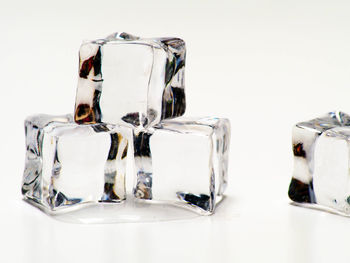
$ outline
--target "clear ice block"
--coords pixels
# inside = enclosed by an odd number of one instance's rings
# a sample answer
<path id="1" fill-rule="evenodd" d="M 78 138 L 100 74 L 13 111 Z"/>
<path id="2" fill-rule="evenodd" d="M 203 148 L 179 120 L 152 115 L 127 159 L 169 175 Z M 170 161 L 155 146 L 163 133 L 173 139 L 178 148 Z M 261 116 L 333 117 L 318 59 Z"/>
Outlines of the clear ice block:
<path id="1" fill-rule="evenodd" d="M 349 133 L 350 125 L 350 116 L 342 112 L 331 112 L 324 116 L 309 121 L 296 124 L 293 130 L 293 140 L 294 170 L 288 193 L 291 200 L 298 203 L 307 204 L 313 204 L 327 208 L 335 209 L 340 212 L 346 212 L 344 205 L 348 197 L 343 190 L 349 177 L 344 170 L 349 161 L 348 150 L 346 147 L 348 138 L 344 135 Z"/>
<path id="2" fill-rule="evenodd" d="M 184 41 L 178 38 L 140 38 L 124 33 L 115 33 L 103 39 L 86 42 L 82 44 L 79 54 L 79 74 L 74 117 L 77 123 L 82 124 L 103 122 L 108 123 L 127 123 L 133 126 L 151 126 L 163 119 L 173 118 L 183 115 L 186 107 L 184 85 L 185 55 L 186 51 Z"/>
<path id="3" fill-rule="evenodd" d="M 136 183 L 134 189 L 134 196 L 140 200 L 149 200 L 177 205 L 193 209 L 202 214 L 210 214 L 214 212 L 216 204 L 222 200 L 227 183 L 227 174 L 230 137 L 230 125 L 229 120 L 216 118 L 195 118 L 189 119 L 184 117 L 173 120 L 167 120 L 152 128 L 134 130 L 134 159 L 136 170 Z"/>
<path id="4" fill-rule="evenodd" d="M 25 168 L 22 186 L 22 193 L 26 200 L 30 201 L 46 211 L 51 212 L 74 207 L 78 204 L 82 204 L 102 202 L 119 202 L 125 200 L 125 171 L 128 142 L 127 138 L 129 130 L 115 125 L 100 124 L 86 125 L 76 125 L 71 115 L 58 116 L 42 115 L 36 115 L 27 118 L 25 122 L 26 148 Z"/>

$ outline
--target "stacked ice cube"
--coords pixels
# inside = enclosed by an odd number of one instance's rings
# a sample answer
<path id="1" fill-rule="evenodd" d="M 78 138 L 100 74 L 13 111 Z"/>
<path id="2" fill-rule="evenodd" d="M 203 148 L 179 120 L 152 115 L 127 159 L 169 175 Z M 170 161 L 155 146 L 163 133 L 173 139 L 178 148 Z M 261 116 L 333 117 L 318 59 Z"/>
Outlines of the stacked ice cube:
<path id="1" fill-rule="evenodd" d="M 230 125 L 228 119 L 212 118 L 182 118 L 186 108 L 184 79 L 185 59 L 186 52 L 184 41 L 178 38 L 139 38 L 126 33 L 115 33 L 106 38 L 82 43 L 79 54 L 79 76 L 74 115 L 57 116 L 39 115 L 28 117 L 25 122 L 26 142 L 27 151 L 22 190 L 25 199 L 38 206 L 47 212 L 66 211 L 73 208 L 80 208 L 82 204 L 105 202 L 119 203 L 130 197 L 141 202 L 158 202 L 185 207 L 203 214 L 213 214 L 216 204 L 222 199 L 227 183 L 228 152 L 230 137 Z M 126 189 L 126 179 L 134 182 L 133 189 Z M 132 163 L 132 173 L 126 173 L 127 163 Z"/>

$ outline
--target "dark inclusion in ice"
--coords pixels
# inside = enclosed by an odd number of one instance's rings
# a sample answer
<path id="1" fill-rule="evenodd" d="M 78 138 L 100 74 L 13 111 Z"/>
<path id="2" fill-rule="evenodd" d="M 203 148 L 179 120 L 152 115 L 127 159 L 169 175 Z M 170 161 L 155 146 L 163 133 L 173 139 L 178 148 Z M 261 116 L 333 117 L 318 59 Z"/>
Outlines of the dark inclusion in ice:
<path id="1" fill-rule="evenodd" d="M 316 203 L 315 193 L 314 192 L 313 188 L 313 184 L 312 180 L 309 184 L 304 183 L 299 180 L 292 178 L 289 188 L 288 194 L 290 199 L 293 201 L 301 203 Z"/>
<path id="2" fill-rule="evenodd" d="M 170 87 L 169 89 L 171 90 L 170 94 L 172 94 L 170 99 L 166 99 L 166 96 L 163 95 L 162 114 L 162 115 L 161 119 L 165 119 L 174 117 L 181 116 L 184 114 L 186 108 L 185 101 L 185 94 L 184 89 L 180 88 Z M 166 91 L 163 92 L 166 93 Z"/>
<path id="3" fill-rule="evenodd" d="M 94 91 L 93 100 L 93 104 L 92 108 L 89 104 L 79 104 L 76 109 L 75 114 L 75 121 L 79 124 L 92 124 L 101 122 L 101 111 L 99 103 L 101 93 L 98 89 Z"/>
<path id="4" fill-rule="evenodd" d="M 140 133 L 134 136 L 134 144 L 135 154 L 134 152 L 135 157 L 146 157 L 150 158 L 151 157 L 150 144 L 149 145 L 150 139 L 152 134 L 145 132 L 140 132 Z"/>
<path id="5" fill-rule="evenodd" d="M 104 192 L 102 199 L 103 202 L 113 202 L 125 199 L 125 196 L 120 196 L 116 193 L 114 189 L 116 176 L 117 176 L 117 171 L 115 171 L 111 173 L 105 173 L 105 177 Z M 122 136 L 116 133 L 112 133 L 110 134 L 111 140 L 111 146 L 109 151 L 107 160 L 112 161 L 116 159 L 120 147 L 121 139 L 122 141 Z M 122 160 L 125 153 L 126 156 L 127 147 L 127 145 L 124 150 L 122 156 Z M 99 125 L 95 127 L 102 127 L 102 131 L 104 126 L 103 125 Z"/>
<path id="6" fill-rule="evenodd" d="M 196 195 L 188 193 L 186 193 L 178 192 L 177 194 L 178 198 L 182 200 L 187 202 L 189 204 L 199 207 L 204 210 L 207 211 L 209 210 L 210 206 L 210 198 L 209 196 L 204 194 Z"/>
<path id="7" fill-rule="evenodd" d="M 134 152 L 135 162 L 140 162 L 140 168 L 137 175 L 137 179 L 136 186 L 134 190 L 134 194 L 137 198 L 142 199 L 148 199 L 148 200 L 152 199 L 152 171 L 150 170 L 152 166 L 152 159 L 150 145 L 150 139 L 152 134 L 145 132 L 139 132 L 138 134 L 134 134 Z"/>
<path id="8" fill-rule="evenodd" d="M 102 123 L 98 125 L 91 125 L 91 128 L 97 133 L 104 132 L 108 132 L 109 130 L 109 129 L 106 124 L 102 124 Z"/>
<path id="9" fill-rule="evenodd" d="M 185 64 L 185 45 L 182 39 L 174 38 L 161 41 L 170 49 L 173 48 L 173 57 L 167 60 L 165 73 L 165 83 L 166 87 L 163 93 L 162 110 L 162 114 L 161 119 L 173 118 L 175 117 L 182 116 L 185 112 L 186 106 L 186 102 L 184 86 L 183 79 Z M 176 81 L 180 78 L 180 82 Z"/>
<path id="10" fill-rule="evenodd" d="M 84 61 L 82 63 L 79 73 L 79 77 L 86 79 L 87 79 L 92 71 L 94 76 L 99 76 L 97 75 L 101 74 L 101 64 L 102 56 L 101 49 L 99 46 L 98 50 L 95 55 L 90 57 Z"/>
<path id="11" fill-rule="evenodd" d="M 126 115 L 122 117 L 122 120 L 133 125 L 134 126 L 140 126 L 142 124 L 143 126 L 147 125 L 148 121 L 145 117 L 146 116 L 139 116 L 141 115 L 137 112 L 132 112 L 134 113 L 129 113 Z"/>
<path id="12" fill-rule="evenodd" d="M 48 202 L 51 208 L 76 204 L 81 202 L 82 200 L 78 198 L 75 198 L 71 199 L 65 196 L 63 193 L 58 191 L 54 189 L 52 189 L 50 196 L 50 200 L 47 200 L 50 202 Z"/>
<path id="13" fill-rule="evenodd" d="M 105 183 L 104 188 L 104 194 L 101 201 L 99 202 L 114 202 L 121 199 L 119 196 L 117 196 L 114 190 L 114 184 L 110 183 Z"/>
<path id="14" fill-rule="evenodd" d="M 111 141 L 111 145 L 110 150 L 108 156 L 108 160 L 114 160 L 116 157 L 118 152 L 120 140 L 119 135 L 116 133 L 112 133 L 111 135 L 110 133 Z"/>
<path id="15" fill-rule="evenodd" d="M 306 153 L 304 149 L 303 150 L 303 145 L 302 143 L 298 143 L 293 145 L 293 150 L 294 156 L 299 157 L 307 158 L 306 157 Z"/>

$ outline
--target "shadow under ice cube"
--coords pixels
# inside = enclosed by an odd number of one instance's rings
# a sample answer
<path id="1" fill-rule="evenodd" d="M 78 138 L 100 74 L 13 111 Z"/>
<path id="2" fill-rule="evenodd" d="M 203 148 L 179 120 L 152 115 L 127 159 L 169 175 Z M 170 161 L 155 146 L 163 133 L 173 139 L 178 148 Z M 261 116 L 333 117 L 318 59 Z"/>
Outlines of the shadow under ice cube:
<path id="1" fill-rule="evenodd" d="M 337 212 L 350 215 L 350 165 L 349 147 L 350 133 L 350 116 L 342 112 L 331 112 L 324 116 L 307 122 L 299 123 L 293 128 L 293 134 L 294 170 L 288 193 L 290 198 L 295 202 L 303 204 L 312 204 L 316 207 L 333 210 Z"/>
<path id="2" fill-rule="evenodd" d="M 77 123 L 82 124 L 103 122 L 108 123 L 127 123 L 133 126 L 151 126 L 163 119 L 173 118 L 183 115 L 186 107 L 184 85 L 185 53 L 186 53 L 184 41 L 178 38 L 140 38 L 124 33 L 115 33 L 107 38 L 83 43 L 79 53 L 79 74 L 74 117 Z"/>
<path id="3" fill-rule="evenodd" d="M 190 208 L 202 214 L 208 214 L 213 213 L 216 205 L 222 199 L 227 183 L 228 154 L 230 139 L 230 125 L 228 119 L 208 118 L 180 118 L 173 120 L 167 120 L 152 128 L 145 130 L 134 130 L 134 158 L 136 169 L 136 183 L 134 190 L 135 198 L 163 202 Z"/>
<path id="4" fill-rule="evenodd" d="M 103 202 L 119 202 L 125 199 L 125 174 L 126 158 L 128 143 L 126 138 L 127 130 L 115 125 L 98 124 L 90 125 L 78 125 L 74 123 L 71 115 L 60 116 L 36 115 L 27 118 L 25 122 L 26 144 L 26 157 L 22 188 L 22 192 L 26 199 L 33 202 L 43 209 L 48 212 L 59 210 L 63 208 L 75 207 L 76 204 Z"/>

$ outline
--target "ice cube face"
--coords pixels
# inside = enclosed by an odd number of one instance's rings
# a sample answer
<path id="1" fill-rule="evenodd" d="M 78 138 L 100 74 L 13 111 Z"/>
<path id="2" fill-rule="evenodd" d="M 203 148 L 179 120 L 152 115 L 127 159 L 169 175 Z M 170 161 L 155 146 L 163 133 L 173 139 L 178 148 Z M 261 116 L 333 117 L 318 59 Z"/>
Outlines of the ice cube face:
<path id="1" fill-rule="evenodd" d="M 140 38 L 124 33 L 115 33 L 103 39 L 83 43 L 79 52 L 79 75 L 74 116 L 75 122 L 82 124 L 103 122 L 108 123 L 126 123 L 132 126 L 148 127 L 158 123 L 162 120 L 177 117 L 183 115 L 186 107 L 184 85 L 185 53 L 186 53 L 184 41 L 178 38 Z"/>
<path id="2" fill-rule="evenodd" d="M 75 124 L 71 115 L 58 116 L 42 115 L 28 117 L 25 121 L 26 145 L 26 157 L 22 188 L 22 193 L 27 200 L 31 201 L 47 212 L 59 211 L 65 208 L 72 208 L 79 204 L 102 202 L 119 202 L 125 199 L 125 171 L 128 142 L 128 129 L 119 126 L 102 124 L 86 125 L 79 125 Z"/>
<path id="3" fill-rule="evenodd" d="M 152 128 L 134 131 L 134 155 L 136 171 L 136 183 L 134 189 L 134 196 L 141 200 L 150 200 L 168 203 L 192 209 L 203 214 L 212 214 L 217 203 L 221 201 L 227 182 L 228 157 L 230 138 L 230 124 L 227 119 L 209 118 L 182 118 L 164 121 Z"/>
<path id="4" fill-rule="evenodd" d="M 349 145 L 350 137 L 350 127 L 338 127 L 326 131 L 321 135 L 317 144 L 315 147 L 315 167 L 313 179 L 313 184 L 316 203 L 336 210 L 347 215 L 350 215 L 350 149 Z"/>
<path id="5" fill-rule="evenodd" d="M 311 204 L 315 204 L 338 211 L 342 213 L 350 213 L 349 205 L 347 200 L 350 195 L 350 189 L 348 185 L 349 171 L 349 152 L 348 143 L 350 132 L 350 116 L 342 112 L 331 112 L 326 115 L 307 122 L 298 123 L 293 129 L 293 139 L 294 169 L 292 178 L 289 189 L 289 197 L 294 201 L 298 203 Z"/>

